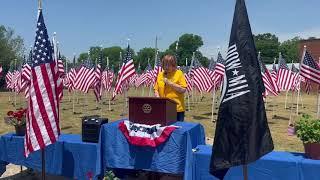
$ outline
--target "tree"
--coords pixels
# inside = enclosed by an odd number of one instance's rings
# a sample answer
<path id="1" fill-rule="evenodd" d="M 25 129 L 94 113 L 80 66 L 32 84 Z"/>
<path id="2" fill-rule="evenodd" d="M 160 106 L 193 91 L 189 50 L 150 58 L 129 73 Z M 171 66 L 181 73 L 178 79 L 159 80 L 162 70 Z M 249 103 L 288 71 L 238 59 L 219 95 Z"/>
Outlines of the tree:
<path id="1" fill-rule="evenodd" d="M 79 65 L 88 59 L 88 53 L 80 53 L 80 54 L 77 61 L 77 65 Z"/>
<path id="2" fill-rule="evenodd" d="M 198 50 L 203 44 L 202 38 L 198 35 L 190 34 L 184 34 L 178 38 L 178 48 L 176 52 L 176 45 L 177 41 L 173 42 L 165 52 L 165 54 L 169 53 L 172 54 L 176 54 L 177 56 L 178 65 L 183 66 L 181 65 L 185 65 L 185 59 L 187 58 L 189 64 L 191 61 L 191 60 L 193 52 L 197 52 L 198 55 L 199 53 L 199 59 L 203 59 L 204 62 L 205 60 L 206 59 L 201 57 L 203 57 L 201 53 Z"/>
<path id="3" fill-rule="evenodd" d="M 9 28 L 7 28 L 1 25 L 0 28 L 0 65 L 2 65 L 3 69 L 3 75 L 5 75 L 8 71 L 10 67 L 10 64 L 14 65 L 15 64 L 20 64 L 23 58 L 22 58 L 24 50 L 24 48 L 23 39 L 19 36 L 15 36 L 14 31 L 13 29 Z M 0 80 L 0 87 L 3 87 L 4 83 L 4 76 L 2 76 Z M 17 63 L 14 63 L 15 58 L 17 61 Z"/>
<path id="4" fill-rule="evenodd" d="M 149 48 L 151 47 L 147 48 L 148 47 L 141 49 L 137 54 L 137 58 L 135 59 L 135 63 L 137 68 L 140 63 L 140 65 L 141 69 L 145 69 L 148 63 L 148 58 L 150 61 L 150 65 L 151 63 L 152 67 L 154 66 L 155 56 L 155 48 Z"/>
<path id="5" fill-rule="evenodd" d="M 277 57 L 278 57 L 279 47 L 280 44 L 277 36 L 273 34 L 269 33 L 266 33 L 262 34 L 254 35 L 254 39 L 257 50 L 261 52 L 261 56 L 263 61 L 268 64 L 273 63 L 274 58 Z"/>
<path id="6" fill-rule="evenodd" d="M 119 69 L 120 64 L 121 66 L 120 57 L 120 53 L 121 51 L 123 57 L 125 51 L 119 46 L 111 46 L 113 47 L 105 48 L 103 50 L 103 64 L 105 64 L 106 66 L 107 60 L 107 56 L 109 59 L 109 67 L 114 69 L 116 73 Z"/>
<path id="7" fill-rule="evenodd" d="M 302 57 L 298 57 L 299 55 L 298 49 L 299 41 L 301 40 L 300 37 L 294 37 L 293 39 L 285 41 L 280 45 L 280 52 L 281 52 L 283 57 L 286 59 L 287 63 L 296 62 L 300 62 L 300 58 Z"/>

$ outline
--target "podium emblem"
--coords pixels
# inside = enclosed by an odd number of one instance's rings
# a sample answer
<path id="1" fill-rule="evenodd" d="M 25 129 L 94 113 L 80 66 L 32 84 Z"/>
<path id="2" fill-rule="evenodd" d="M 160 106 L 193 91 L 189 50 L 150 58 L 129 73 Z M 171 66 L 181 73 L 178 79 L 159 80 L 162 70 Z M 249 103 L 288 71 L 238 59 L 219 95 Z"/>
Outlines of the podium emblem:
<path id="1" fill-rule="evenodd" d="M 142 109 L 144 113 L 149 114 L 151 111 L 152 110 L 152 106 L 149 104 L 143 104 Z"/>

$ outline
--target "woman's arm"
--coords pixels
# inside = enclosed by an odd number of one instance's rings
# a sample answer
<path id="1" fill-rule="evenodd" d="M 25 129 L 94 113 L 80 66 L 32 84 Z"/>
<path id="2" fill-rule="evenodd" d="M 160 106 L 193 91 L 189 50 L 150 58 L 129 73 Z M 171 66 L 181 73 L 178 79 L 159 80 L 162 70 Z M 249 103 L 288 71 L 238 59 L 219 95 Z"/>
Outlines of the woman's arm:
<path id="1" fill-rule="evenodd" d="M 154 92 L 155 97 L 160 97 L 158 91 L 156 89 Z"/>
<path id="2" fill-rule="evenodd" d="M 181 86 L 170 81 L 166 78 L 164 78 L 164 81 L 166 85 L 168 85 L 178 92 L 182 94 L 186 92 L 186 88 L 182 87 Z"/>

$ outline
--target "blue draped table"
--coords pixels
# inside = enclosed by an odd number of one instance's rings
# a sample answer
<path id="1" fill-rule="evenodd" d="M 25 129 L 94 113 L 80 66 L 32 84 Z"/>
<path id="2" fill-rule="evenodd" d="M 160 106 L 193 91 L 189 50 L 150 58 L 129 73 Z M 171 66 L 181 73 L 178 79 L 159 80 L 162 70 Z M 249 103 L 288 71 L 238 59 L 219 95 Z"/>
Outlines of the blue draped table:
<path id="1" fill-rule="evenodd" d="M 320 180 L 319 170 L 320 172 L 320 160 L 313 160 L 305 158 L 303 154 L 299 153 L 281 152 L 274 151 L 264 156 L 259 160 L 253 163 L 249 164 L 248 169 L 248 173 L 249 179 L 269 180 Z M 199 145 L 196 152 L 193 153 L 193 162 L 192 179 L 198 180 L 215 179 L 209 172 L 210 161 L 212 150 L 212 146 Z M 234 180 L 243 179 L 242 168 L 241 166 L 230 169 L 225 178 L 225 180 Z"/>
<path id="2" fill-rule="evenodd" d="M 100 144 L 95 143 L 91 143 L 81 142 L 81 135 L 63 134 L 55 144 L 50 145 L 46 148 L 45 153 L 46 173 L 80 179 L 88 179 L 86 174 L 91 173 L 95 179 L 102 174 L 100 153 Z M 41 172 L 41 152 L 39 151 L 32 153 L 27 159 L 23 156 L 24 142 L 23 137 L 17 136 L 13 134 L 6 134 L 1 136 L 0 137 L 0 176 L 5 170 L 5 165 L 8 163 L 25 166 L 29 168 L 35 169 Z"/>
<path id="3" fill-rule="evenodd" d="M 109 168 L 135 169 L 174 174 L 184 174 L 185 179 L 189 179 L 187 172 L 192 170 L 191 157 L 192 159 L 192 149 L 201 144 L 205 144 L 205 136 L 203 126 L 197 123 L 181 122 L 176 122 L 174 125 L 182 127 L 174 130 L 166 142 L 154 148 L 134 146 L 128 143 L 127 139 L 119 129 L 118 126 L 121 120 L 110 123 L 104 125 L 101 130 L 101 140 L 102 162 L 103 169 L 105 170 Z"/>

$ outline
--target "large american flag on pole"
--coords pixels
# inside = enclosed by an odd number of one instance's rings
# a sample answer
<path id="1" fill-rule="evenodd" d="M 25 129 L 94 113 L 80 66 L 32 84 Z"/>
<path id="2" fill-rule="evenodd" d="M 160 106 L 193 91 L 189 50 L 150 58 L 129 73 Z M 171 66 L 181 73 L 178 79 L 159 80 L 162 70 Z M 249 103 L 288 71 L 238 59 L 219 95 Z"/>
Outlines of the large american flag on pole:
<path id="1" fill-rule="evenodd" d="M 130 49 L 130 46 L 128 45 L 126 53 L 125 58 L 123 58 L 122 66 L 121 67 L 119 71 L 117 80 L 115 86 L 112 99 L 114 99 L 116 95 L 123 91 L 122 90 L 122 89 L 129 79 L 131 77 L 135 74 L 135 70 L 132 55 L 132 53 Z"/>
<path id="2" fill-rule="evenodd" d="M 310 55 L 308 51 L 306 51 L 302 62 L 301 64 L 300 71 L 301 76 L 302 76 L 308 80 L 309 80 L 315 83 L 320 84 L 320 68 L 317 63 L 313 60 L 312 56 Z"/>
<path id="3" fill-rule="evenodd" d="M 26 129 L 26 133 L 24 141 L 24 148 L 26 158 L 31 153 L 38 150 L 43 149 L 47 146 L 56 142 L 60 134 L 59 119 L 59 104 L 57 88 L 58 72 L 57 66 L 52 55 L 52 49 L 45 24 L 41 9 L 39 11 L 33 54 L 33 61 L 31 65 L 31 74 L 28 105 Z"/>

